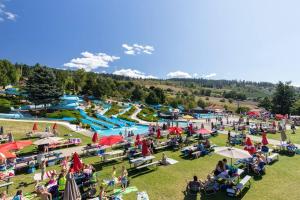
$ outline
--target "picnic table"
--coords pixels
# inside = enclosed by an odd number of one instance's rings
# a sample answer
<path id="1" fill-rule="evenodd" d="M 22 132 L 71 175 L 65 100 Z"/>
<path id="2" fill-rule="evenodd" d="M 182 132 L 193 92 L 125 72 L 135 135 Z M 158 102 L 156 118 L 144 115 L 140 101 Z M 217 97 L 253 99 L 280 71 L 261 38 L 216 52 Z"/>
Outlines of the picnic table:
<path id="1" fill-rule="evenodd" d="M 151 156 L 141 157 L 129 160 L 130 166 L 131 168 L 131 164 L 133 164 L 135 168 L 136 167 L 140 166 L 146 163 L 152 163 L 153 161 L 154 158 L 155 160 L 155 156 L 149 155 Z"/>
<path id="2" fill-rule="evenodd" d="M 14 183 L 10 181 L 11 176 L 9 176 L 7 177 L 2 179 L 2 177 L 0 181 L 4 182 L 2 183 L 0 183 L 0 188 L 6 187 L 6 192 L 7 194 L 10 186 L 11 185 Z"/>
<path id="3" fill-rule="evenodd" d="M 189 146 L 182 148 L 181 153 L 185 156 L 187 156 L 191 154 L 189 153 L 196 151 L 198 148 L 194 146 Z"/>
<path id="4" fill-rule="evenodd" d="M 122 157 L 124 152 L 123 150 L 114 150 L 116 151 L 111 151 L 103 153 L 101 157 L 103 158 L 101 159 L 105 162 L 106 161 L 114 160 Z"/>

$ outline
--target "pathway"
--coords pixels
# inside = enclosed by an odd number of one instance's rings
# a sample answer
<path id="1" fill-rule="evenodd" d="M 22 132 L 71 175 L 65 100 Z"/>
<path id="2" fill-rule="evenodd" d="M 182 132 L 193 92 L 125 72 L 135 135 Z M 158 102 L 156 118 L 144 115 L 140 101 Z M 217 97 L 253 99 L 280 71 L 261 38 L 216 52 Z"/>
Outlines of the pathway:
<path id="1" fill-rule="evenodd" d="M 149 122 L 142 120 L 137 117 L 138 113 L 141 112 L 142 109 L 138 108 L 139 107 L 135 106 L 136 107 L 136 111 L 132 114 L 131 118 L 138 121 L 138 123 L 146 125 L 149 125 Z"/>

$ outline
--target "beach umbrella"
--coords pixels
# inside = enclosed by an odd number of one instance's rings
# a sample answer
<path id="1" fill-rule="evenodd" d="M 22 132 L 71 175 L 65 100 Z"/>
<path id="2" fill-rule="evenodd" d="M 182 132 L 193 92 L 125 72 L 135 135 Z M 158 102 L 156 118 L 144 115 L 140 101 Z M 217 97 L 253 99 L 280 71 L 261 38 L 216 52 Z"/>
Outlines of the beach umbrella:
<path id="1" fill-rule="evenodd" d="M 265 131 L 263 134 L 262 132 L 262 144 L 265 146 L 269 144 L 267 138 Z"/>
<path id="2" fill-rule="evenodd" d="M 97 143 L 99 139 L 98 137 L 98 133 L 96 131 L 93 135 L 92 140 L 93 143 Z"/>
<path id="3" fill-rule="evenodd" d="M 75 152 L 73 156 L 73 168 L 74 172 L 79 172 L 82 168 L 82 164 L 80 160 L 79 156 L 77 152 Z"/>
<path id="4" fill-rule="evenodd" d="M 173 134 L 179 135 L 183 132 L 182 128 L 178 127 L 171 127 L 168 129 L 170 134 L 172 135 Z"/>
<path id="5" fill-rule="evenodd" d="M 66 184 L 64 192 L 63 200 L 81 200 L 81 194 L 77 185 L 74 178 L 74 174 L 72 173 L 68 173 L 66 177 Z"/>
<path id="6" fill-rule="evenodd" d="M 135 146 L 137 146 L 141 144 L 140 137 L 139 133 L 138 135 L 137 133 L 135 140 Z"/>
<path id="7" fill-rule="evenodd" d="M 157 132 L 157 138 L 158 140 L 161 136 L 161 131 L 158 127 Z"/>
<path id="8" fill-rule="evenodd" d="M 51 144 L 60 142 L 60 141 L 64 139 L 60 137 L 46 137 L 48 138 L 44 138 L 36 141 L 32 144 L 38 145 Z"/>
<path id="9" fill-rule="evenodd" d="M 286 141 L 287 140 L 287 136 L 284 130 L 283 130 L 279 133 L 281 133 L 281 141 Z"/>
<path id="10" fill-rule="evenodd" d="M 212 133 L 213 132 L 204 128 L 202 128 L 197 131 L 195 132 L 198 134 L 207 135 Z"/>
<path id="11" fill-rule="evenodd" d="M 110 136 L 104 136 L 100 138 L 99 144 L 102 145 L 112 146 L 112 145 L 120 142 L 123 141 L 123 137 L 118 135 L 112 135 Z"/>
<path id="12" fill-rule="evenodd" d="M 51 128 L 54 130 L 56 130 L 58 127 L 57 123 L 54 123 L 53 127 Z"/>
<path id="13" fill-rule="evenodd" d="M 142 145 L 142 154 L 144 157 L 149 155 L 150 152 L 147 144 L 146 140 L 143 140 Z"/>
<path id="14" fill-rule="evenodd" d="M 246 144 L 244 148 L 244 150 L 248 151 L 251 155 L 255 153 L 256 151 L 256 150 L 250 138 L 248 136 L 246 139 L 245 145 Z"/>
<path id="15" fill-rule="evenodd" d="M 13 153 L 8 151 L 4 151 L 0 152 L 0 154 L 2 156 L 0 156 L 2 160 L 4 156 L 5 159 L 16 158 L 16 154 Z"/>
<path id="16" fill-rule="evenodd" d="M 24 147 L 29 146 L 32 144 L 32 141 L 28 140 L 22 140 L 24 141 L 19 141 L 11 142 L 3 144 L 0 145 L 0 152 L 6 151 L 17 150 L 23 149 Z"/>
<path id="17" fill-rule="evenodd" d="M 136 139 L 134 140 L 139 141 L 140 139 L 140 135 L 138 133 L 136 136 Z"/>
<path id="18" fill-rule="evenodd" d="M 232 147 L 215 147 L 214 150 L 215 153 L 219 155 L 227 157 L 231 159 L 231 165 L 232 163 L 232 159 L 245 159 L 250 158 L 252 157 L 249 152 L 244 150 Z"/>
<path id="19" fill-rule="evenodd" d="M 38 126 L 36 122 L 35 122 L 32 129 L 33 132 L 38 130 Z"/>

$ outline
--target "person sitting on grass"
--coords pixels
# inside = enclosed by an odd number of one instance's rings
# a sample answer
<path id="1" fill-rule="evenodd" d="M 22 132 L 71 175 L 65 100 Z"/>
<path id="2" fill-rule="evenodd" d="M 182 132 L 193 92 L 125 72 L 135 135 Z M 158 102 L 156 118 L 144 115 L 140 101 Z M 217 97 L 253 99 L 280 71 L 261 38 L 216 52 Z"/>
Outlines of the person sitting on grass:
<path id="1" fill-rule="evenodd" d="M 199 192 L 200 192 L 201 185 L 199 181 L 198 182 L 198 178 L 197 176 L 193 176 L 193 180 L 189 182 L 188 183 L 186 187 L 186 191 L 189 191 L 191 193 L 195 193 L 195 194 Z"/>
<path id="2" fill-rule="evenodd" d="M 218 190 L 218 185 L 212 175 L 208 174 L 207 176 L 207 180 L 203 181 L 199 180 L 201 181 L 199 181 L 201 185 L 201 189 L 210 190 L 210 189 L 215 191 Z"/>
<path id="3" fill-rule="evenodd" d="M 207 149 L 208 149 L 212 146 L 211 145 L 210 141 L 206 138 L 204 143 L 204 147 Z"/>
<path id="4" fill-rule="evenodd" d="M 264 168 L 265 164 L 266 166 L 266 161 L 265 157 L 261 154 L 258 153 L 256 156 L 256 158 L 257 158 L 252 166 L 252 170 L 255 171 L 253 172 L 259 175 L 263 172 Z"/>
<path id="5" fill-rule="evenodd" d="M 167 157 L 165 153 L 163 151 L 162 156 L 162 158 L 160 162 L 162 165 L 168 165 L 169 163 L 167 161 Z"/>

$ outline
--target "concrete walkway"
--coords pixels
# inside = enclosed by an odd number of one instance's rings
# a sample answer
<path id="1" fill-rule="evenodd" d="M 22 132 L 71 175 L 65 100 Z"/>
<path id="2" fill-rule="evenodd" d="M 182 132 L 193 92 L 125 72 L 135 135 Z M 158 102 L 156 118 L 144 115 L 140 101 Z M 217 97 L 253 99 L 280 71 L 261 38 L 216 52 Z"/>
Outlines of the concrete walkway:
<path id="1" fill-rule="evenodd" d="M 146 125 L 149 125 L 150 123 L 146 121 L 142 120 L 137 117 L 138 113 L 141 112 L 142 109 L 139 108 L 135 106 L 136 107 L 136 111 L 132 114 L 131 118 L 138 121 L 138 123 Z"/>

